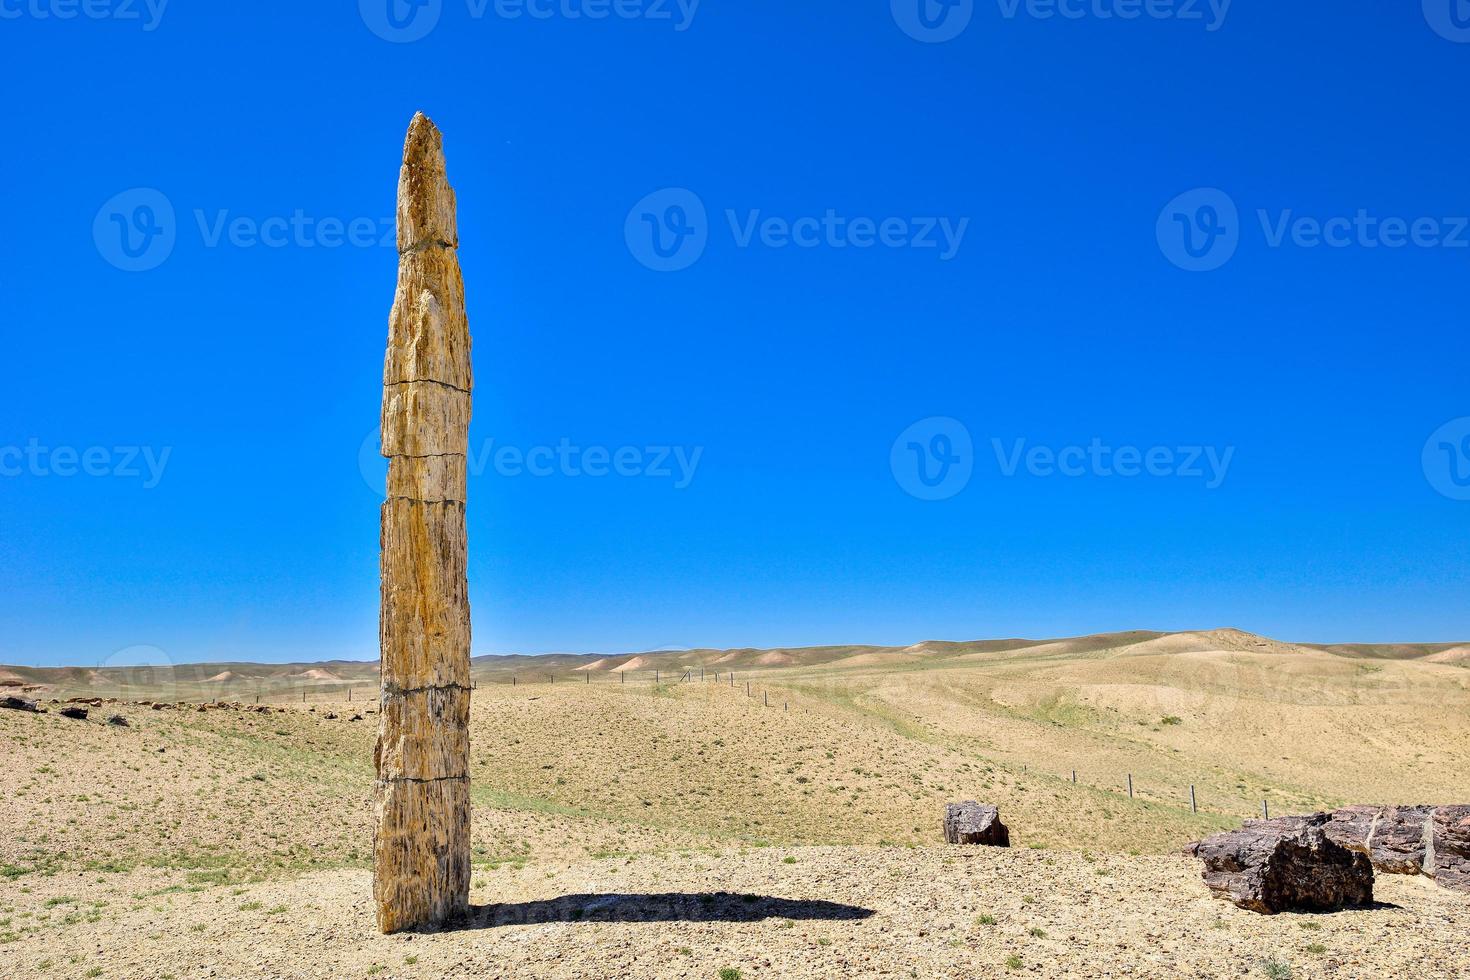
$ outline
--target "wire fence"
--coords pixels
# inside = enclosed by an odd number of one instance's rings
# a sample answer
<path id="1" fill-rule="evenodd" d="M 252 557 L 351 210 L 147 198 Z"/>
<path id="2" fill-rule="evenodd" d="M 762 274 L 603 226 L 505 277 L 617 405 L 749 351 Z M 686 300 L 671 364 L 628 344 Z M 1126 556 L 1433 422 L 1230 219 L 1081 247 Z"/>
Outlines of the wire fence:
<path id="1" fill-rule="evenodd" d="M 472 691 L 485 687 L 521 688 L 538 686 L 625 687 L 633 686 L 698 685 L 732 689 L 764 708 L 778 707 L 783 712 L 791 711 L 791 702 L 785 691 L 778 691 L 778 701 L 772 702 L 771 690 L 734 671 L 693 667 L 680 670 L 611 670 L 603 672 L 574 668 L 563 671 L 501 671 L 471 681 Z M 375 714 L 379 688 L 376 682 L 315 683 L 297 686 L 259 685 L 248 691 L 241 691 L 236 683 L 211 685 L 216 690 L 191 690 L 195 697 L 178 697 L 186 692 L 178 691 L 164 702 L 182 707 L 221 706 L 352 705 L 367 714 Z M 1143 794 L 1131 772 L 1120 773 L 1116 784 L 1079 783 L 1079 770 L 1072 769 L 1069 783 L 1136 801 Z M 1174 790 L 1163 796 L 1154 791 L 1147 802 L 1188 809 L 1189 814 L 1200 815 L 1199 786 L 1189 783 L 1186 791 Z M 1068 781 L 1068 774 L 1034 773 L 1029 766 L 1020 766 L 1021 773 Z M 1259 816 L 1269 820 L 1271 810 L 1269 799 L 1261 798 Z M 117 698 L 80 697 L 67 699 L 74 702 L 93 703 Z M 1237 814 L 1207 811 L 1212 816 L 1233 816 Z M 155 704 L 145 699 L 132 703 Z"/>

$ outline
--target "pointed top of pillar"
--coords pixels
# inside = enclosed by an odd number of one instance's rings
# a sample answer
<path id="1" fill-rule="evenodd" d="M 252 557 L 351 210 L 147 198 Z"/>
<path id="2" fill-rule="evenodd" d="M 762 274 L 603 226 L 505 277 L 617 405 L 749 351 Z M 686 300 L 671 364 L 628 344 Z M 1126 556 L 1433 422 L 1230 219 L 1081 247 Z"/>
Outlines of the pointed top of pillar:
<path id="1" fill-rule="evenodd" d="M 417 112 L 412 119 L 405 140 L 397 203 L 397 240 L 400 253 L 432 247 L 458 248 L 455 193 L 448 183 L 442 143 L 442 135 L 431 119 L 422 112 Z"/>

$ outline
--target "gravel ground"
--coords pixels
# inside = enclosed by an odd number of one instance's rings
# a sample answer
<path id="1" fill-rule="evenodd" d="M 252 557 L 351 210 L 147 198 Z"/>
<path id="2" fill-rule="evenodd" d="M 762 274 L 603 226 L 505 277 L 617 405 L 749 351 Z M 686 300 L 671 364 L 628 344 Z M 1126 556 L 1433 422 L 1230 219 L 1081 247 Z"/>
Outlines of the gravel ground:
<path id="1" fill-rule="evenodd" d="M 0 883 L 5 933 L 0 972 L 7 976 L 158 978 L 377 977 L 717 978 L 732 968 L 742 977 L 1127 977 L 1462 978 L 1470 974 L 1470 899 L 1417 878 L 1379 877 L 1377 908 L 1326 915 L 1259 916 L 1210 898 L 1191 859 L 1021 850 L 851 847 L 678 852 L 575 861 L 532 861 L 476 870 L 472 922 L 454 931 L 385 937 L 373 932 L 368 871 L 343 869 L 251 884 L 200 884 L 178 871 L 64 872 Z"/>

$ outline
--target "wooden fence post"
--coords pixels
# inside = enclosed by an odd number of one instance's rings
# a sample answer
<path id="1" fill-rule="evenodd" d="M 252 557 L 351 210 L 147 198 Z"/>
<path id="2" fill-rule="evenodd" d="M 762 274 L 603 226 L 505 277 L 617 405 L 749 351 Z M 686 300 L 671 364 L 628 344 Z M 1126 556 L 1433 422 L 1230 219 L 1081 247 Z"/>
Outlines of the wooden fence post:
<path id="1" fill-rule="evenodd" d="M 1134 798 L 1133 779 L 1130 772 L 1127 777 L 1127 782 L 1128 794 L 1130 799 Z"/>
<path id="2" fill-rule="evenodd" d="M 1196 791 L 1195 787 L 1192 783 L 1190 786 L 1190 794 L 1191 812 L 1197 814 L 1198 810 L 1197 811 Z"/>
<path id="3" fill-rule="evenodd" d="M 1262 811 L 1263 819 L 1270 820 L 1268 800 L 1262 799 Z"/>

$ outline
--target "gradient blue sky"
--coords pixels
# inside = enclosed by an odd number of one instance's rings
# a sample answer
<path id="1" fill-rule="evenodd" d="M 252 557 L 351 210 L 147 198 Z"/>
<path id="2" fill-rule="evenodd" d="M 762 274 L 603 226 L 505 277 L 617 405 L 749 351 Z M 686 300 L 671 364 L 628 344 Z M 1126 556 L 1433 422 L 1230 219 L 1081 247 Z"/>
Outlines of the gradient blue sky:
<path id="1" fill-rule="evenodd" d="M 142 644 L 177 660 L 376 657 L 378 503 L 371 460 L 396 253 L 385 247 L 211 244 L 207 231 L 222 219 L 391 217 L 402 135 L 414 110 L 426 110 L 443 130 L 459 211 L 477 383 L 472 446 L 683 447 L 702 451 L 694 478 L 474 475 L 468 515 L 475 654 L 925 640 L 1232 625 L 1298 641 L 1470 640 L 1470 505 L 1429 439 L 1445 423 L 1470 416 L 1469 247 L 1273 247 L 1257 216 L 1449 218 L 1470 215 L 1470 137 L 1462 113 L 1470 47 L 1415 3 L 1234 1 L 1222 23 L 1158 18 L 1044 18 L 984 0 L 957 38 L 926 44 L 904 33 L 887 0 L 704 0 L 690 21 L 613 18 L 512 17 L 445 0 L 433 31 L 409 44 L 375 36 L 357 5 L 169 2 L 159 19 L 56 18 L 59 0 L 2 0 L 5 352 L 0 447 L 103 448 L 116 475 L 57 475 L 68 466 L 13 465 L 0 480 L 0 663 L 94 664 Z M 830 209 L 845 218 L 969 219 L 960 250 L 946 262 L 932 249 L 739 246 L 724 214 L 820 218 Z M 991 444 L 1062 447 L 1233 447 L 1226 478 L 1007 475 Z M 708 210 L 706 251 L 684 271 L 651 271 L 624 234 L 634 204 L 663 188 L 688 188 Z M 1157 233 L 1166 204 L 1194 188 L 1219 188 L 1239 209 L 1237 252 L 1215 272 L 1183 271 Z M 138 187 L 158 190 L 175 210 L 174 249 L 150 272 L 112 265 L 93 228 L 106 201 Z M 907 426 L 936 416 L 955 420 L 972 439 L 969 483 L 945 500 L 919 500 L 889 452 Z M 122 467 L 121 446 L 170 452 L 157 486 Z"/>

